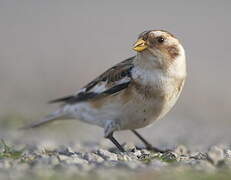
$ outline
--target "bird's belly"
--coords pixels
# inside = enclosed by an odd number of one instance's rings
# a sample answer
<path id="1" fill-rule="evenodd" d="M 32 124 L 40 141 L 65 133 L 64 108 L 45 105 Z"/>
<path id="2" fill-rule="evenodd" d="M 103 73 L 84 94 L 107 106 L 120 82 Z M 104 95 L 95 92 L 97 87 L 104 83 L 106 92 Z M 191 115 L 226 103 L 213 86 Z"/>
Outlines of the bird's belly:
<path id="1" fill-rule="evenodd" d="M 165 103 L 164 100 L 158 99 L 156 99 L 151 102 L 145 101 L 147 102 L 143 102 L 141 101 L 138 103 L 130 102 L 132 103 L 124 107 L 122 116 L 121 117 L 121 129 L 135 129 L 144 127 L 150 124 L 154 121 L 157 120 L 161 113 Z"/>
<path id="2" fill-rule="evenodd" d="M 178 98 L 180 93 L 178 92 L 174 92 L 165 95 L 148 99 L 141 98 L 137 97 L 138 98 L 133 101 L 132 101 L 123 107 L 123 113 L 121 117 L 121 129 L 135 129 L 142 128 L 151 124 L 155 121 L 161 119 L 164 115 L 170 111 L 176 102 Z"/>

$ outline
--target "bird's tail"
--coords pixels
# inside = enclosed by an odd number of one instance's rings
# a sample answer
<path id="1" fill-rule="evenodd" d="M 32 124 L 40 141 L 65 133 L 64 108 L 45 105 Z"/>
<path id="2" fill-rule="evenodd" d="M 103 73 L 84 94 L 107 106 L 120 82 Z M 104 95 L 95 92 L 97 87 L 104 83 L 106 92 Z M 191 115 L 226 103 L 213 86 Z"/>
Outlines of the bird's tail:
<path id="1" fill-rule="evenodd" d="M 50 114 L 44 118 L 38 121 L 31 124 L 25 126 L 19 129 L 25 129 L 36 128 L 49 123 L 54 121 L 66 118 L 66 116 L 64 112 L 63 113 L 63 109 L 60 109 Z"/>

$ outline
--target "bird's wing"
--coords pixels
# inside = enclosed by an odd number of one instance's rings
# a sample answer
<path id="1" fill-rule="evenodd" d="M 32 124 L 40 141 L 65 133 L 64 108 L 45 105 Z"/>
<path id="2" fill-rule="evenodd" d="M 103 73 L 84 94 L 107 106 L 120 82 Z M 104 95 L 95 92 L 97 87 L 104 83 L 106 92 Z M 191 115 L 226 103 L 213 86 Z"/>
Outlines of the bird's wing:
<path id="1" fill-rule="evenodd" d="M 98 77 L 85 86 L 81 89 L 76 94 L 57 99 L 50 101 L 50 103 L 57 103 L 61 102 L 67 104 L 73 104 L 79 102 L 86 101 L 97 98 L 104 96 L 103 97 L 114 94 L 126 88 L 127 88 L 131 81 L 131 71 L 134 65 L 133 64 L 134 56 L 123 61 L 109 69 Z"/>

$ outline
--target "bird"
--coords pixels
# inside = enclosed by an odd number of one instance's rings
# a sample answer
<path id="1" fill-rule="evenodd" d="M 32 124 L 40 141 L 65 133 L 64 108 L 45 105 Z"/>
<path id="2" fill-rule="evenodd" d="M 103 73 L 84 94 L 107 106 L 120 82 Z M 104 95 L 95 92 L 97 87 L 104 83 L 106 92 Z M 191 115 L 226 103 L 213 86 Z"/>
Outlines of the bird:
<path id="1" fill-rule="evenodd" d="M 164 30 L 148 30 L 139 34 L 137 39 L 132 48 L 136 51 L 136 55 L 124 60 L 110 68 L 72 95 L 67 96 L 50 101 L 49 103 L 59 103 L 60 105 L 58 109 L 44 118 L 38 121 L 24 127 L 24 129 L 35 128 L 57 120 L 72 119 L 76 119 L 89 124 L 96 125 L 104 129 L 104 137 L 110 140 L 121 152 L 125 152 L 124 147 L 114 138 L 114 132 L 124 130 L 129 130 L 135 134 L 144 144 L 146 148 L 159 152 L 163 151 L 151 145 L 137 130 L 145 127 L 162 118 L 170 111 L 177 101 L 185 83 L 186 77 L 186 60 L 185 51 L 178 38 L 169 32 Z"/>

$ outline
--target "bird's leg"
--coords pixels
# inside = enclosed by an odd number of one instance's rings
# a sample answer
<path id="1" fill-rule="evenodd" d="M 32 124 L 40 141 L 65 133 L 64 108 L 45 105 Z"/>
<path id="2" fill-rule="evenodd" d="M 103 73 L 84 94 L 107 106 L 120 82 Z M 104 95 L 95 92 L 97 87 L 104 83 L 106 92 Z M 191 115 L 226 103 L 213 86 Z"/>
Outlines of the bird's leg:
<path id="1" fill-rule="evenodd" d="M 121 152 L 125 152 L 124 148 L 123 148 L 117 140 L 113 137 L 113 133 L 110 133 L 106 138 L 110 140 Z"/>
<path id="2" fill-rule="evenodd" d="M 104 133 L 104 137 L 110 140 L 121 152 L 125 152 L 124 148 L 120 145 L 120 144 L 113 136 L 113 132 L 118 129 L 119 129 L 118 125 L 116 121 L 107 121 L 106 125 L 105 123 Z"/>
<path id="3" fill-rule="evenodd" d="M 145 145 L 148 150 L 152 150 L 156 152 L 164 153 L 165 151 L 158 148 L 154 147 L 146 140 L 136 131 L 135 130 L 131 130 Z"/>

